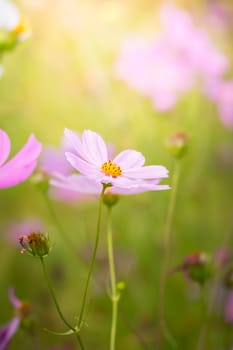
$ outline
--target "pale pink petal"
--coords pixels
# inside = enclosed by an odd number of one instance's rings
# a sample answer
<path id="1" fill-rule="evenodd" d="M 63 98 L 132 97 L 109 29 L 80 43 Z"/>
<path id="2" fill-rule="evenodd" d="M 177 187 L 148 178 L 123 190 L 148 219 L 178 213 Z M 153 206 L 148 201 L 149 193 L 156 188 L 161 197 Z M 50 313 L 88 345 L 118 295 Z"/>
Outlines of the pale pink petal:
<path id="1" fill-rule="evenodd" d="M 51 185 L 56 187 L 68 190 L 78 191 L 73 184 L 69 181 L 69 177 L 64 177 L 62 178 L 56 177 L 52 179 L 51 178 L 50 183 Z"/>
<path id="2" fill-rule="evenodd" d="M 134 150 L 127 149 L 129 150 L 125 150 L 120 153 L 113 159 L 113 163 L 115 163 L 119 166 L 120 166 L 122 170 L 125 170 L 134 168 L 138 168 L 144 165 L 145 161 L 145 159 L 143 155 L 139 152 Z"/>
<path id="3" fill-rule="evenodd" d="M 5 162 L 9 155 L 10 149 L 10 140 L 8 136 L 4 131 L 0 129 L 0 166 Z"/>
<path id="4" fill-rule="evenodd" d="M 54 178 L 50 182 L 51 184 L 58 187 L 63 188 L 81 193 L 96 194 L 100 194 L 102 189 L 102 185 L 94 180 L 93 180 L 81 175 L 73 175 L 66 177 L 59 174 L 54 174 Z"/>
<path id="5" fill-rule="evenodd" d="M 123 175 L 133 179 L 153 179 L 164 178 L 168 177 L 168 171 L 165 167 L 161 166 L 155 166 L 151 165 L 153 166 L 147 166 L 136 169 L 129 170 L 125 170 L 123 174 Z"/>
<path id="6" fill-rule="evenodd" d="M 28 140 L 21 150 L 8 162 L 1 168 L 1 171 L 6 168 L 7 170 L 13 168 L 26 166 L 37 159 L 41 151 L 42 147 L 40 141 L 39 143 L 33 134 L 31 134 Z"/>
<path id="7" fill-rule="evenodd" d="M 82 135 L 82 141 L 83 151 L 85 154 L 85 158 L 88 160 L 93 164 L 97 166 L 100 166 L 105 162 L 109 160 L 108 158 L 107 147 L 104 141 L 100 135 L 90 130 L 85 130 Z"/>
<path id="8" fill-rule="evenodd" d="M 132 195 L 142 193 L 149 191 L 168 190 L 170 187 L 167 185 L 154 185 L 150 184 L 146 185 L 137 185 L 127 188 L 123 188 L 115 187 L 115 186 L 109 189 L 111 193 L 122 195 Z"/>
<path id="9" fill-rule="evenodd" d="M 35 168 L 37 164 L 36 160 L 29 165 L 21 168 L 13 167 L 15 166 L 4 168 L 6 167 L 1 168 L 0 171 L 0 188 L 5 188 L 9 187 L 14 186 L 24 181 L 31 175 Z"/>
<path id="10" fill-rule="evenodd" d="M 21 304 L 21 301 L 16 297 L 14 288 L 10 288 L 8 291 L 8 296 L 11 303 L 16 310 Z"/>
<path id="11" fill-rule="evenodd" d="M 40 168 L 41 168 L 49 174 L 50 174 L 55 171 L 63 174 L 66 175 L 70 174 L 73 169 L 65 157 L 65 153 L 60 150 L 56 149 L 52 147 L 46 147 L 42 153 L 41 158 L 40 164 Z"/>
<path id="12" fill-rule="evenodd" d="M 66 150 L 68 148 L 72 150 L 73 148 L 79 156 L 85 159 L 85 156 L 83 150 L 81 139 L 78 134 L 69 129 L 65 129 L 64 134 L 64 142 L 66 146 Z"/>
<path id="13" fill-rule="evenodd" d="M 73 167 L 81 173 L 89 177 L 94 177 L 100 173 L 100 169 L 77 156 L 69 152 L 66 152 L 65 154 L 67 159 Z"/>
<path id="14" fill-rule="evenodd" d="M 102 182 L 100 183 L 106 183 L 106 184 L 110 183 L 114 186 L 122 188 L 127 188 L 132 187 L 136 183 L 135 179 L 132 179 L 121 176 L 114 178 L 113 177 L 104 175 L 100 181 Z"/>
<path id="15" fill-rule="evenodd" d="M 0 329 L 0 350 L 6 350 L 12 337 L 13 337 L 17 330 L 20 324 L 20 320 L 19 317 L 14 317 L 12 320 L 2 327 Z"/>

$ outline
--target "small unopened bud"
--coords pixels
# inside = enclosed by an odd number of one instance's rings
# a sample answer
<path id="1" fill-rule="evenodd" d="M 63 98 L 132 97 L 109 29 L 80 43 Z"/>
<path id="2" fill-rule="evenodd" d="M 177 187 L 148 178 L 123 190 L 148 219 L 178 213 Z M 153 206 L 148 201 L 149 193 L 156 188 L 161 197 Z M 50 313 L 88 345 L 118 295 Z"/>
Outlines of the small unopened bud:
<path id="1" fill-rule="evenodd" d="M 49 177 L 47 173 L 41 169 L 38 169 L 30 179 L 32 184 L 39 190 L 45 193 L 47 193 L 48 190 L 50 185 L 49 182 Z"/>
<path id="2" fill-rule="evenodd" d="M 212 273 L 212 263 L 209 256 L 205 253 L 201 252 L 195 252 L 185 257 L 182 264 L 172 269 L 171 273 L 173 273 L 178 271 L 182 271 L 186 279 L 189 281 L 191 280 L 198 283 L 202 285 L 211 277 Z"/>
<path id="3" fill-rule="evenodd" d="M 16 315 L 22 319 L 26 318 L 27 317 L 31 314 L 32 310 L 31 304 L 26 301 L 21 301 L 19 304 L 19 305 L 15 310 Z"/>
<path id="4" fill-rule="evenodd" d="M 119 200 L 119 196 L 115 194 L 111 193 L 110 188 L 107 188 L 105 191 L 103 198 L 103 201 L 106 206 L 111 207 L 115 205 L 118 201 Z"/>
<path id="5" fill-rule="evenodd" d="M 174 157 L 179 158 L 183 157 L 187 149 L 187 147 L 188 137 L 186 133 L 182 131 L 181 131 L 174 134 L 167 140 L 166 145 L 169 151 Z"/>
<path id="6" fill-rule="evenodd" d="M 49 237 L 39 232 L 33 232 L 28 235 L 24 235 L 19 237 L 19 242 L 21 246 L 22 247 L 21 252 L 22 253 L 26 252 L 35 257 L 39 257 L 40 258 L 44 257 L 48 255 L 50 251 L 50 242 Z"/>
<path id="7" fill-rule="evenodd" d="M 117 288 L 120 292 L 121 291 L 125 290 L 126 287 L 125 282 L 121 281 L 117 283 Z"/>
<path id="8" fill-rule="evenodd" d="M 195 253 L 196 257 L 193 260 L 190 255 L 190 259 L 191 258 L 189 263 L 185 262 L 188 264 L 186 266 L 188 275 L 193 281 L 197 282 L 202 285 L 210 278 L 212 273 L 212 269 L 211 262 L 209 256 L 205 253 Z"/>

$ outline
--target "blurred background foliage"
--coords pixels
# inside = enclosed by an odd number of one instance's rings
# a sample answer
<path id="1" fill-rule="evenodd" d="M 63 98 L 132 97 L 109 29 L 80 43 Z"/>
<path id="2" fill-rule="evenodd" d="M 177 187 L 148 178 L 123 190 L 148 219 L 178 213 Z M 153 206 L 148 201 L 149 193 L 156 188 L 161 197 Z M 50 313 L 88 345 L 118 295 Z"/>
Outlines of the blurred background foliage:
<path id="1" fill-rule="evenodd" d="M 215 106 L 202 95 L 198 87 L 185 94 L 170 112 L 159 112 L 154 109 L 150 101 L 116 78 L 114 67 L 124 37 L 131 33 L 147 34 L 159 28 L 158 11 L 161 1 L 139 0 L 110 1 L 94 0 L 23 0 L 16 2 L 30 20 L 32 28 L 32 37 L 4 57 L 5 74 L 0 82 L 0 127 L 8 133 L 12 141 L 12 155 L 20 148 L 32 131 L 44 145 L 59 147 L 65 127 L 79 131 L 90 129 L 98 132 L 118 150 L 129 148 L 140 150 L 145 155 L 147 164 L 161 164 L 167 166 L 172 177 L 175 161 L 165 147 L 165 140 L 176 131 L 183 130 L 189 135 L 188 151 L 182 162 L 181 180 L 179 184 L 173 229 L 171 268 L 180 263 L 184 255 L 194 251 L 205 251 L 211 254 L 224 244 L 224 236 L 232 231 L 233 195 L 233 142 L 232 131 L 222 125 Z M 72 344 L 72 338 L 60 338 L 47 333 L 42 329 L 63 330 L 46 288 L 39 262 L 26 255 L 21 256 L 17 241 L 13 242 L 8 238 L 8 229 L 11 222 L 23 222 L 33 217 L 42 221 L 54 245 L 52 252 L 47 260 L 58 298 L 69 320 L 78 312 L 91 251 L 93 245 L 97 215 L 97 201 L 87 202 L 80 201 L 70 204 L 54 201 L 52 204 L 60 223 L 72 240 L 76 256 L 72 255 L 57 229 L 42 195 L 29 180 L 14 188 L 1 190 L 0 210 L 1 248 L 0 262 L 1 320 L 2 325 L 11 317 L 12 309 L 7 297 L 7 289 L 13 285 L 19 298 L 29 300 L 33 306 L 41 347 L 45 349 L 66 344 Z M 117 343 L 117 349 L 147 349 L 155 349 L 157 321 L 159 280 L 163 255 L 162 241 L 170 192 L 166 191 L 121 198 L 114 211 L 114 234 L 118 280 L 125 281 L 126 287 L 121 299 Z M 166 349 L 194 349 L 203 319 L 199 289 L 189 285 L 180 273 L 169 278 L 166 300 L 166 315 L 170 329 L 176 339 L 177 347 L 167 340 Z M 106 292 L 108 284 L 106 246 L 106 227 L 104 214 L 101 235 L 101 243 L 90 293 L 90 301 L 83 336 L 88 349 L 103 350 L 108 348 L 111 305 Z M 206 350 L 221 350 L 226 343 L 228 350 L 233 344 L 232 327 L 224 323 L 223 314 L 213 314 L 212 324 L 214 332 L 209 336 Z M 232 27 L 225 34 L 207 25 L 214 41 L 225 53 L 232 64 Z M 206 11 L 208 2 L 187 0 L 176 2 L 201 18 Z M 32 341 L 22 329 L 12 340 L 10 349 L 32 349 Z M 232 238 L 227 242 L 231 248 Z"/>

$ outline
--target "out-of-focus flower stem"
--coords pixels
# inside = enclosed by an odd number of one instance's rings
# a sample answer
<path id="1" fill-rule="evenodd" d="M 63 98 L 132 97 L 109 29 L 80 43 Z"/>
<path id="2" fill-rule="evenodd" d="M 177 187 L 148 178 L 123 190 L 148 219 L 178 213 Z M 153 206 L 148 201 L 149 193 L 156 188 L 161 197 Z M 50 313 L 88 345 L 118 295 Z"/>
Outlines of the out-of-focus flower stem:
<path id="1" fill-rule="evenodd" d="M 62 312 L 55 295 L 51 281 L 49 276 L 45 262 L 43 257 L 40 257 L 40 259 L 42 266 L 43 271 L 48 288 L 53 301 L 55 305 L 57 311 L 60 317 L 63 322 L 69 329 L 73 331 L 77 339 L 80 346 L 81 350 L 84 350 L 84 346 L 81 339 L 80 335 L 77 331 L 77 329 L 70 324 L 65 318 Z"/>
<path id="2" fill-rule="evenodd" d="M 163 237 L 164 239 L 163 244 L 164 254 L 162 263 L 161 268 L 161 274 L 159 294 L 159 303 L 158 301 L 159 309 L 159 315 L 158 336 L 158 350 L 163 350 L 163 342 L 164 330 L 166 329 L 165 314 L 165 295 L 167 275 L 168 266 L 170 255 L 172 240 L 172 225 L 174 214 L 177 194 L 177 190 L 179 181 L 181 164 L 178 158 L 176 161 L 172 179 L 170 200 L 169 200 L 167 216 L 165 226 Z"/>
<path id="3" fill-rule="evenodd" d="M 77 325 L 78 329 L 80 329 L 82 325 L 83 317 L 85 309 L 87 297 L 88 290 L 92 274 L 97 252 L 99 242 L 100 234 L 100 229 L 103 200 L 104 192 L 107 186 L 108 185 L 103 184 L 103 188 L 100 196 L 99 203 L 97 226 L 95 242 L 94 246 L 90 265 L 86 282 L 84 289 L 84 292 L 81 306 L 81 310 L 79 316 Z"/>
<path id="4" fill-rule="evenodd" d="M 112 321 L 111 325 L 110 346 L 110 350 L 115 350 L 116 330 L 117 326 L 118 310 L 118 304 L 120 296 L 117 290 L 116 277 L 114 258 L 113 248 L 112 229 L 112 222 L 111 218 L 112 208 L 108 206 L 108 226 L 107 235 L 108 249 L 109 269 L 111 286 L 111 290 L 112 312 Z"/>

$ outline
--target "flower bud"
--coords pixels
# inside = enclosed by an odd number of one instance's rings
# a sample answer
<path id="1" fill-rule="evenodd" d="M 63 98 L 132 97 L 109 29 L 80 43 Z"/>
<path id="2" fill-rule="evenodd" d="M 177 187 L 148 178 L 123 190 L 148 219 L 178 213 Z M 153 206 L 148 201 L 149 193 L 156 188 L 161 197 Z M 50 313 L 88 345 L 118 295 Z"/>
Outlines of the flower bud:
<path id="1" fill-rule="evenodd" d="M 171 272 L 173 273 L 179 271 L 183 271 L 184 275 L 187 279 L 188 281 L 191 280 L 198 283 L 202 285 L 211 277 L 212 273 L 212 264 L 210 258 L 206 253 L 200 252 L 195 252 L 191 254 L 190 254 L 184 258 L 183 263 L 177 267 L 174 268 Z"/>
<path id="2" fill-rule="evenodd" d="M 103 197 L 103 201 L 106 206 L 111 207 L 115 205 L 118 201 L 119 200 L 119 196 L 115 194 L 111 193 L 110 189 L 108 187 L 105 192 Z"/>
<path id="3" fill-rule="evenodd" d="M 182 158 L 185 153 L 187 149 L 187 147 L 188 137 L 186 133 L 182 131 L 181 131 L 172 135 L 167 141 L 166 145 L 170 153 L 176 158 Z"/>
<path id="4" fill-rule="evenodd" d="M 191 279 L 192 280 L 202 285 L 203 284 L 209 279 L 212 273 L 211 265 L 209 256 L 205 253 L 194 253 L 193 256 L 190 256 L 190 262 L 186 265 L 188 274 Z M 195 258 L 194 260 L 194 256 L 195 254 Z"/>
<path id="5" fill-rule="evenodd" d="M 44 257 L 48 255 L 50 251 L 50 242 L 49 237 L 44 235 L 43 233 L 37 232 L 33 232 L 28 235 L 24 235 L 20 237 L 19 238 L 19 242 L 22 247 L 21 252 L 22 253 L 26 252 L 35 257 L 39 257 L 40 258 Z"/>
<path id="6" fill-rule="evenodd" d="M 117 283 L 117 289 L 118 291 L 122 291 L 125 290 L 126 286 L 125 282 L 123 281 L 121 281 Z"/>
<path id="7" fill-rule="evenodd" d="M 18 306 L 15 310 L 16 316 L 17 316 L 21 319 L 27 318 L 31 313 L 32 311 L 31 303 L 30 305 L 27 301 L 20 301 L 19 305 Z"/>

